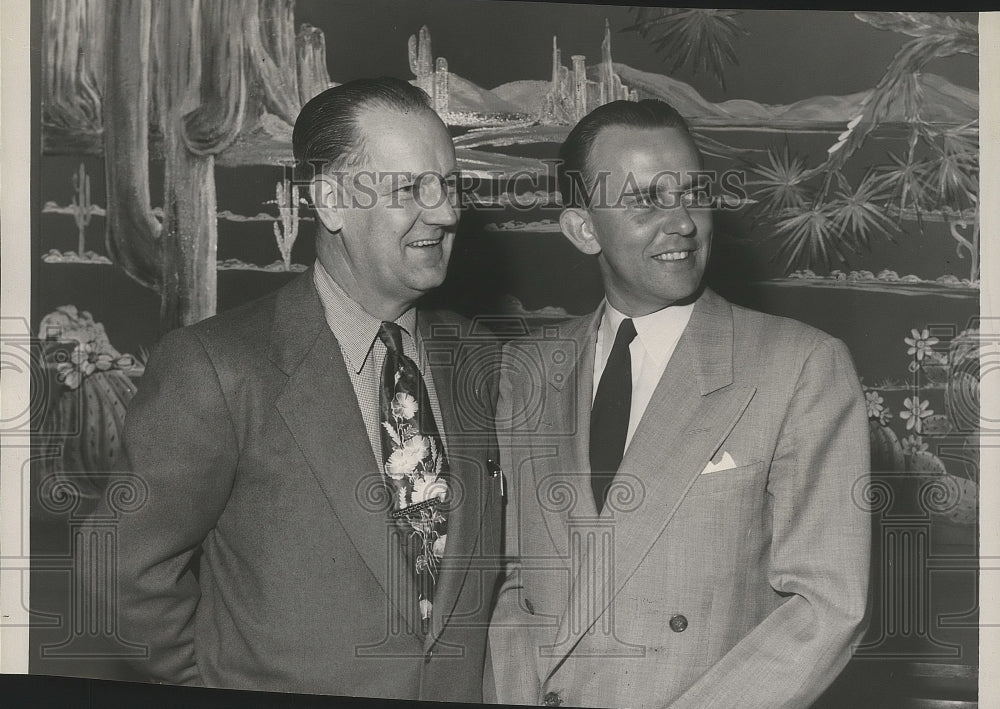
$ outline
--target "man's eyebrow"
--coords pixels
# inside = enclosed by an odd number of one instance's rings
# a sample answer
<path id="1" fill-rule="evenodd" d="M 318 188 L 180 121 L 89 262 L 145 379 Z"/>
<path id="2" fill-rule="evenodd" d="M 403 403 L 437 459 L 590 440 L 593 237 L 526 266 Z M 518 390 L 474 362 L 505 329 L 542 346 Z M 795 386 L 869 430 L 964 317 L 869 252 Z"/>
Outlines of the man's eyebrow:
<path id="1" fill-rule="evenodd" d="M 393 193 L 412 185 L 415 175 L 411 172 L 389 172 L 383 174 L 379 180 L 380 185 L 384 184 L 387 195 Z"/>
<path id="2" fill-rule="evenodd" d="M 638 187 L 627 190 L 624 194 L 624 196 L 631 197 L 640 197 L 648 199 L 656 198 L 658 191 L 654 186 L 651 185 L 642 189 Z"/>
<path id="3" fill-rule="evenodd" d="M 640 197 L 655 198 L 662 194 L 667 194 L 678 191 L 683 192 L 690 191 L 693 187 L 693 183 L 689 180 L 676 185 L 660 185 L 656 186 L 652 185 L 644 188 L 639 188 L 627 190 L 623 195 L 631 197 Z"/>
<path id="4" fill-rule="evenodd" d="M 663 180 L 658 180 L 653 184 L 643 187 L 635 186 L 628 189 L 623 193 L 627 196 L 655 196 L 661 192 L 677 190 L 686 191 L 692 189 L 694 185 L 693 179 L 687 177 L 676 184 L 670 183 Z"/>
<path id="5" fill-rule="evenodd" d="M 683 191 L 687 191 L 693 188 L 694 182 L 690 176 L 691 175 L 685 175 L 680 181 L 675 184 L 669 184 L 666 186 L 673 190 Z"/>
<path id="6" fill-rule="evenodd" d="M 417 181 L 418 175 L 411 171 L 400 171 L 396 172 L 385 173 L 382 180 L 379 182 L 386 184 L 386 194 L 391 194 L 412 187 Z M 428 172 L 420 173 L 419 177 L 422 179 L 435 176 L 444 181 L 452 182 L 457 181 L 461 174 L 461 170 L 456 167 L 447 173 L 443 174 L 436 173 L 432 171 Z"/>

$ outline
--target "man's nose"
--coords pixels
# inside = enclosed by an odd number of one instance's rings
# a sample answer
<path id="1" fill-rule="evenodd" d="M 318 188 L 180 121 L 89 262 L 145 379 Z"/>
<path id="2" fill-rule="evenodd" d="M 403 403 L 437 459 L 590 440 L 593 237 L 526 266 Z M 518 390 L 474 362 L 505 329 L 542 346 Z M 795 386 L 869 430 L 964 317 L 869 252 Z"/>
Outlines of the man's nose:
<path id="1" fill-rule="evenodd" d="M 425 211 L 425 220 L 427 223 L 441 226 L 451 226 L 456 224 L 459 218 L 458 211 L 452 203 L 451 197 L 446 195 L 439 205 L 430 208 Z"/>
<path id="2" fill-rule="evenodd" d="M 446 187 L 441 185 L 430 189 L 424 196 L 422 207 L 423 211 L 423 221 L 430 225 L 446 227 L 456 224 L 460 218 L 454 202 L 456 196 Z"/>
<path id="3" fill-rule="evenodd" d="M 660 230 L 666 234 L 676 234 L 687 237 L 695 235 L 696 230 L 696 226 L 690 214 L 689 207 L 683 204 L 669 207 L 662 210 Z"/>

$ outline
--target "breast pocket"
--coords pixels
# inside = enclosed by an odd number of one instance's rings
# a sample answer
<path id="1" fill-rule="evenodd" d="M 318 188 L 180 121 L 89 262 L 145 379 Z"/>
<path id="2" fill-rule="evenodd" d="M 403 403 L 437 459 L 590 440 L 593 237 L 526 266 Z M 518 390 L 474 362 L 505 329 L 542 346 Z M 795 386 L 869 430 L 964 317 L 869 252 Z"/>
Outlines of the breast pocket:
<path id="1" fill-rule="evenodd" d="M 728 469 L 701 473 L 695 481 L 689 493 L 700 494 L 721 494 L 732 493 L 742 488 L 757 485 L 763 488 L 765 482 L 764 469 L 766 464 L 762 461 L 759 461 Z"/>
<path id="2" fill-rule="evenodd" d="M 688 538 L 697 544 L 700 551 L 717 562 L 730 563 L 733 557 L 760 528 L 766 499 L 766 464 L 760 460 L 749 464 L 726 470 L 700 474 L 687 493 L 672 522 L 678 528 L 690 531 Z"/>

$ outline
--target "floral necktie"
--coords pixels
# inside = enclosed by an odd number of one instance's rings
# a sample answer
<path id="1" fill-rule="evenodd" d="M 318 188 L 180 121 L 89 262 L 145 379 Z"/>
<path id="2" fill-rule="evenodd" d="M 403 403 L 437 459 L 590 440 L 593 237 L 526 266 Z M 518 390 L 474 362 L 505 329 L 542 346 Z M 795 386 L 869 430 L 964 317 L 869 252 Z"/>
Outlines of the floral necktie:
<path id="1" fill-rule="evenodd" d="M 430 406 L 425 384 L 416 363 L 404 354 L 400 327 L 394 322 L 382 322 L 377 336 L 387 347 L 380 390 L 381 434 L 385 479 L 393 499 L 391 518 L 406 532 L 408 543 L 404 547 L 416 574 L 418 598 L 422 629 L 426 633 L 429 628 L 436 576 L 444 551 L 447 535 L 446 504 L 449 498 L 447 459 Z"/>

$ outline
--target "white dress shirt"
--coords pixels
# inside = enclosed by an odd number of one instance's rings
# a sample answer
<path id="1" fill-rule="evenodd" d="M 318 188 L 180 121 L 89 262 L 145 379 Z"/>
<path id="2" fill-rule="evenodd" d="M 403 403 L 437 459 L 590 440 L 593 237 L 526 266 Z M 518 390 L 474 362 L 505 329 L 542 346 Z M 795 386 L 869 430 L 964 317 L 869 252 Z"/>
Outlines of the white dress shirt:
<path id="1" fill-rule="evenodd" d="M 630 346 L 632 381 L 632 393 L 629 423 L 625 444 L 626 450 L 683 332 L 689 321 L 694 307 L 692 303 L 687 305 L 667 307 L 644 316 L 631 318 L 636 330 L 636 336 Z M 592 395 L 596 397 L 597 389 L 611 351 L 619 325 L 628 317 L 604 300 L 604 310 L 598 330 L 595 358 L 593 390 Z"/>

